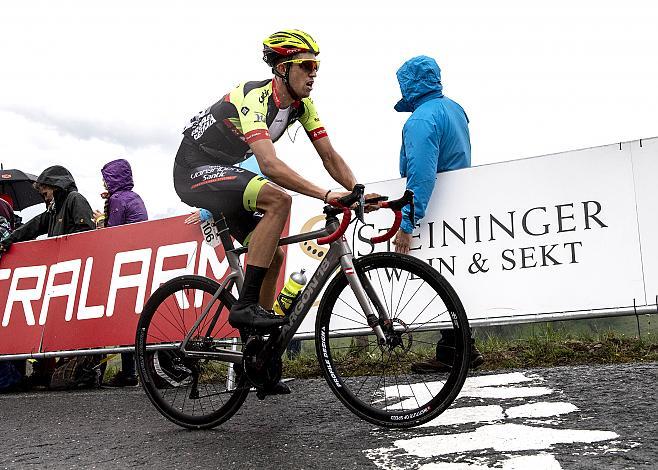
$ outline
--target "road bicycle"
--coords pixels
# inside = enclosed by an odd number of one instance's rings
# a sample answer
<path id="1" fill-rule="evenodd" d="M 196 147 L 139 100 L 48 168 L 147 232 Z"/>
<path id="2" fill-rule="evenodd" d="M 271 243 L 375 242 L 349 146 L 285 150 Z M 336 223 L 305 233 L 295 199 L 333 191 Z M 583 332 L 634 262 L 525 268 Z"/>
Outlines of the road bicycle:
<path id="1" fill-rule="evenodd" d="M 215 222 L 229 265 L 228 275 L 220 282 L 202 276 L 186 275 L 174 278 L 160 286 L 148 300 L 139 320 L 136 336 L 136 357 L 140 381 L 151 402 L 165 418 L 183 427 L 195 429 L 216 427 L 236 413 L 253 387 L 262 400 L 282 377 L 282 355 L 322 291 L 315 323 L 315 350 L 319 366 L 331 390 L 347 408 L 361 418 L 377 425 L 389 427 L 411 427 L 427 422 L 442 413 L 457 396 L 466 378 L 470 355 L 470 330 L 464 309 L 456 293 L 442 275 L 426 263 L 410 256 L 392 252 L 376 252 L 360 257 L 354 255 L 344 234 L 350 224 L 353 210 L 362 222 L 365 203 L 363 185 L 357 185 L 351 195 L 332 201 L 324 207 L 326 222 L 323 229 L 281 238 L 279 246 L 317 239 L 319 245 L 329 244 L 329 248 L 307 284 L 295 301 L 284 325 L 265 332 L 238 331 L 228 323 L 228 313 L 236 300 L 234 288 L 242 287 L 243 273 L 239 257 L 248 249 L 234 246 L 223 216 Z M 452 359 L 441 372 L 420 375 L 412 373 L 411 364 L 434 356 L 436 345 L 446 330 L 450 330 Z M 392 202 L 379 197 L 378 206 L 395 211 L 395 222 L 387 232 L 371 239 L 372 244 L 392 239 L 400 224 L 402 207 L 413 202 L 413 193 L 407 191 L 403 197 Z"/>

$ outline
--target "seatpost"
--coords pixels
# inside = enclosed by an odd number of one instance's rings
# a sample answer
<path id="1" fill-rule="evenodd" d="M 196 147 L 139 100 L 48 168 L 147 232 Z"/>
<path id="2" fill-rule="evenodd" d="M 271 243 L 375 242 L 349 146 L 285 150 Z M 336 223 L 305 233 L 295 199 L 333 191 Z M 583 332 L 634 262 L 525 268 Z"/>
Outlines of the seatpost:
<path id="1" fill-rule="evenodd" d="M 235 280 L 238 288 L 238 291 L 242 289 L 242 285 L 244 280 L 244 275 L 238 254 L 234 252 L 235 247 L 224 216 L 222 212 L 214 223 L 216 227 L 230 267 L 238 274 Z"/>

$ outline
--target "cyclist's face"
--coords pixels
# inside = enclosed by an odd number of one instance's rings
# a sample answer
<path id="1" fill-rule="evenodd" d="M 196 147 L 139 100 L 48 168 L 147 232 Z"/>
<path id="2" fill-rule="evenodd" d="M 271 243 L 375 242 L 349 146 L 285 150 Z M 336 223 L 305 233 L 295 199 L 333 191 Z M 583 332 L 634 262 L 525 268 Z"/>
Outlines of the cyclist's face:
<path id="1" fill-rule="evenodd" d="M 295 92 L 300 98 L 309 97 L 313 88 L 314 80 L 317 75 L 317 71 L 313 68 L 306 65 L 308 64 L 293 64 L 291 65 L 289 79 L 290 85 Z M 312 53 L 301 53 L 294 56 L 294 59 L 314 59 L 317 57 Z"/>

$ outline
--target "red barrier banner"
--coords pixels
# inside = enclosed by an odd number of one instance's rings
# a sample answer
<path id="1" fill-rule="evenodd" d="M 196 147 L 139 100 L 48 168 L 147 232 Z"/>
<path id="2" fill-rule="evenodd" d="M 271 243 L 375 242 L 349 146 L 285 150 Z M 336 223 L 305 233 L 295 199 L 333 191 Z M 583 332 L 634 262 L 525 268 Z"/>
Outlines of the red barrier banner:
<path id="1" fill-rule="evenodd" d="M 215 249 L 204 242 L 199 226 L 183 224 L 185 216 L 127 225 L 43 240 L 15 244 L 0 260 L 0 354 L 20 354 L 117 346 L 134 344 L 136 326 L 143 307 L 151 294 L 162 284 L 173 277 L 185 274 L 197 274 L 221 280 L 228 274 L 229 267 L 221 245 Z"/>

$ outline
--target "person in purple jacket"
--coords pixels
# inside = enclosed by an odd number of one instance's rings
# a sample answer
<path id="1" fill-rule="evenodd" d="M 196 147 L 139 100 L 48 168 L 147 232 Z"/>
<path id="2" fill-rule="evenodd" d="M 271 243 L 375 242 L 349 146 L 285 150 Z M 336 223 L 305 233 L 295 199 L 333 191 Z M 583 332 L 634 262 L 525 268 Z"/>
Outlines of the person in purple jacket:
<path id="1" fill-rule="evenodd" d="M 110 227 L 144 221 L 148 220 L 147 210 L 142 199 L 133 189 L 134 185 L 131 167 L 128 161 L 124 159 L 118 159 L 105 164 L 101 170 L 104 184 L 107 191 L 104 195 L 106 200 L 104 213 L 95 210 L 95 218 L 101 226 Z M 115 387 L 134 386 L 138 383 L 135 371 L 134 353 L 122 353 L 122 370 L 115 375 L 106 385 Z"/>
<path id="2" fill-rule="evenodd" d="M 104 216 L 104 227 L 110 227 L 144 221 L 148 220 L 148 214 L 142 199 L 133 189 L 134 185 L 131 167 L 128 161 L 124 159 L 118 159 L 110 162 L 103 166 L 101 170 L 105 187 L 107 190 L 107 195 L 104 213 L 95 212 L 96 218 L 101 215 Z"/>

